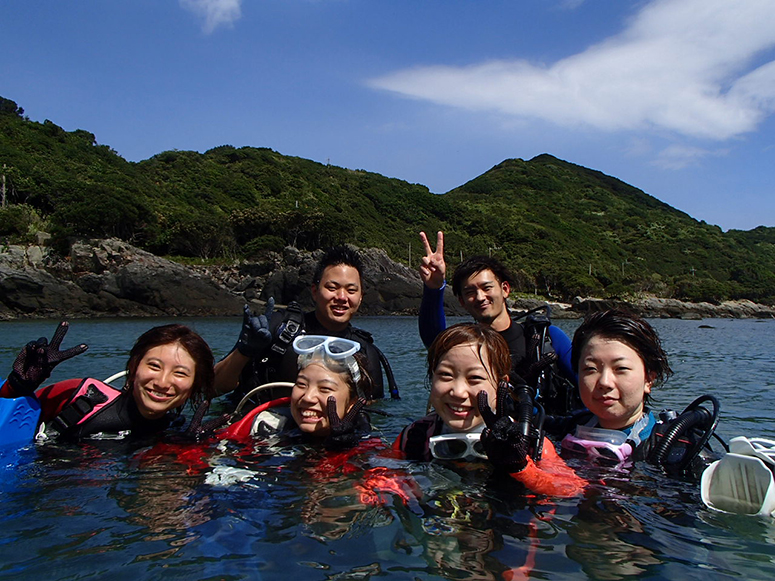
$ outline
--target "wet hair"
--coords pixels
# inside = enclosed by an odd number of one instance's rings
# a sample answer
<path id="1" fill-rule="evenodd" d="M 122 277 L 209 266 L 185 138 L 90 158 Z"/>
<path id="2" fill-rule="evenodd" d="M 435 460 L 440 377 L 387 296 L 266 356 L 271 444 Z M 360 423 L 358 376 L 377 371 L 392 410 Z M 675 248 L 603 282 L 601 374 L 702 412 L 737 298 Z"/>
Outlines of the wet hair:
<path id="1" fill-rule="evenodd" d="M 352 403 L 360 397 L 362 397 L 368 401 L 373 400 L 374 386 L 374 381 L 367 369 L 366 360 L 365 355 L 357 351 L 352 357 L 358 366 L 360 378 L 356 384 L 346 364 L 336 365 L 336 370 L 332 365 L 333 362 L 326 358 L 314 357 L 307 359 L 299 371 L 314 363 L 321 364 L 327 369 L 342 376 L 349 389 L 349 397 Z M 302 361 L 301 356 L 298 360 Z"/>
<path id="2" fill-rule="evenodd" d="M 490 270 L 500 283 L 506 282 L 512 285 L 512 278 L 510 273 L 506 266 L 496 259 L 487 256 L 477 255 L 468 258 L 459 264 L 454 273 L 452 280 L 452 287 L 454 296 L 458 297 L 462 295 L 463 286 L 468 279 L 485 270 Z"/>
<path id="3" fill-rule="evenodd" d="M 588 342 L 594 337 L 599 336 L 605 339 L 618 341 L 625 344 L 637 352 L 644 364 L 647 379 L 651 379 L 654 386 L 661 384 L 673 374 L 669 364 L 667 355 L 663 349 L 659 338 L 652 326 L 638 315 L 619 310 L 607 310 L 588 314 L 575 332 L 572 343 L 571 361 L 574 370 L 578 370 L 581 353 Z"/>
<path id="4" fill-rule="evenodd" d="M 323 276 L 325 269 L 331 266 L 344 265 L 354 268 L 358 271 L 360 280 L 363 276 L 363 263 L 361 258 L 357 251 L 347 246 L 338 246 L 328 249 L 318 262 L 313 278 L 313 285 L 318 286 Z"/>
<path id="5" fill-rule="evenodd" d="M 459 345 L 471 343 L 475 345 L 480 360 L 496 386 L 502 377 L 508 376 L 511 366 L 511 357 L 508 345 L 500 333 L 488 326 L 474 323 L 461 323 L 449 327 L 438 335 L 429 348 L 427 358 L 428 368 L 426 382 L 430 384 L 435 371 L 444 356 L 453 348 Z M 489 366 L 484 363 L 483 351 L 488 355 Z"/>
<path id="6" fill-rule="evenodd" d="M 141 360 L 149 350 L 159 346 L 178 343 L 185 349 L 195 362 L 194 378 L 189 401 L 195 406 L 205 400 L 211 399 L 217 395 L 214 386 L 214 359 L 211 349 L 201 336 L 187 326 L 176 324 L 169 324 L 152 328 L 141 335 L 136 341 L 130 352 L 130 356 L 127 365 L 127 386 L 133 387 L 137 370 Z"/>

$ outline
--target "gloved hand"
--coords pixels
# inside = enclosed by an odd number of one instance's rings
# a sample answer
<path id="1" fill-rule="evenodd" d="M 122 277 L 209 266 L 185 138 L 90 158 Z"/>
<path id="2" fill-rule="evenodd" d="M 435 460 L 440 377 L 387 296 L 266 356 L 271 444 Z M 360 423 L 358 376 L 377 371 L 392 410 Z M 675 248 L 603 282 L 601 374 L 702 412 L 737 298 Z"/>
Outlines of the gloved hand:
<path id="1" fill-rule="evenodd" d="M 203 424 L 202 422 L 205 415 L 208 411 L 211 404 L 211 400 L 204 400 L 197 408 L 187 429 L 183 434 L 184 438 L 192 439 L 198 441 L 210 436 L 218 429 L 227 423 L 232 419 L 232 414 L 226 413 Z"/>
<path id="2" fill-rule="evenodd" d="M 87 351 L 88 345 L 82 344 L 60 352 L 59 347 L 69 327 L 68 322 L 61 322 L 54 333 L 50 344 L 44 336 L 36 341 L 29 342 L 19 353 L 13 365 L 12 371 L 7 380 L 18 395 L 31 395 L 50 375 L 55 366 L 61 362 Z"/>
<path id="3" fill-rule="evenodd" d="M 324 442 L 324 447 L 329 450 L 342 450 L 351 448 L 358 444 L 360 440 L 360 434 L 356 431 L 357 425 L 357 419 L 361 410 L 367 402 L 364 398 L 359 398 L 347 413 L 341 420 L 338 416 L 336 408 L 336 400 L 334 396 L 330 396 L 327 400 L 327 411 L 330 428 L 330 434 Z"/>
<path id="4" fill-rule="evenodd" d="M 506 404 L 510 389 L 508 383 L 502 381 L 498 387 L 496 399 L 496 413 L 492 412 L 489 405 L 487 393 L 481 390 L 477 397 L 478 407 L 486 426 L 481 435 L 481 441 L 490 462 L 497 468 L 505 469 L 509 474 L 519 472 L 526 467 L 529 447 L 528 437 L 520 432 L 518 426 L 506 412 Z"/>
<path id="5" fill-rule="evenodd" d="M 272 317 L 275 303 L 274 298 L 270 298 L 267 302 L 265 313 L 258 316 L 252 313 L 248 305 L 244 306 L 243 322 L 239 337 L 235 347 L 242 355 L 252 358 L 258 355 L 271 344 L 272 340 L 271 330 L 269 328 L 269 322 Z"/>

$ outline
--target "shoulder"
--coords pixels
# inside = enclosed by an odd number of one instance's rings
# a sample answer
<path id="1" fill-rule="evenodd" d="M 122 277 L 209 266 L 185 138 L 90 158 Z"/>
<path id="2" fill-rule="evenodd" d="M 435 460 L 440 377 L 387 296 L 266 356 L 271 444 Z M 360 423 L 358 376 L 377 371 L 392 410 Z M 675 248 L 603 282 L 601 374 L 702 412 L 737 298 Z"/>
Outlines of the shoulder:
<path id="1" fill-rule="evenodd" d="M 440 433 L 442 429 L 443 423 L 438 415 L 434 412 L 413 422 L 404 428 L 393 445 L 394 450 L 402 451 L 408 459 L 421 460 L 429 460 L 428 442 L 431 437 Z"/>
<path id="2" fill-rule="evenodd" d="M 374 342 L 373 335 L 369 332 L 363 329 L 357 327 L 351 326 L 349 329 L 349 333 L 354 340 L 358 340 L 361 344 L 373 344 Z"/>

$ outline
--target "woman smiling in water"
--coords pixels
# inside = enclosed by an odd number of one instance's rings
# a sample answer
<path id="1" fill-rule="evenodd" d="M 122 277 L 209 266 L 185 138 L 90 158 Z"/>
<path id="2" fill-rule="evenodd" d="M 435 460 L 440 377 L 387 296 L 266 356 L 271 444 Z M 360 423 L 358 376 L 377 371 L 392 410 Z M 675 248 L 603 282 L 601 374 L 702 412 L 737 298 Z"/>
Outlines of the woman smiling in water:
<path id="1" fill-rule="evenodd" d="M 550 495 L 571 496 L 581 491 L 586 482 L 574 474 L 557 455 L 551 443 L 540 438 L 532 442 L 533 452 L 537 457 L 536 444 L 544 449 L 543 458 L 537 465 L 530 456 L 531 446 L 527 434 L 520 433 L 524 438 L 503 438 L 504 432 L 521 429 L 521 425 L 513 421 L 509 414 L 518 415 L 518 405 L 514 404 L 510 394 L 519 392 L 508 383 L 511 360 L 507 343 L 499 333 L 488 326 L 464 323 L 450 327 L 437 336 L 428 351 L 428 380 L 431 386 L 429 401 L 434 410 L 431 414 L 406 426 L 392 447 L 411 460 L 471 460 L 481 462 L 489 460 L 498 470 L 507 473 L 533 491 Z M 532 398 L 528 403 L 532 413 Z M 497 406 L 494 412 L 489 402 Z"/>
<path id="2" fill-rule="evenodd" d="M 62 437 L 77 439 L 98 434 L 107 435 L 147 434 L 165 429 L 187 401 L 198 403 L 213 396 L 213 356 L 207 343 L 196 333 L 186 326 L 174 324 L 155 327 L 140 336 L 131 351 L 127 367 L 126 385 L 120 390 L 93 378 L 65 380 L 35 391 L 36 387 L 50 374 L 52 360 L 62 360 L 58 347 L 67 329 L 67 323 L 62 323 L 50 345 L 30 344 L 22 350 L 14 365 L 14 371 L 0 394 L 9 398 L 34 395 L 41 407 L 40 421 L 47 436 L 55 435 L 51 428 Z M 78 346 L 76 350 L 81 353 L 86 346 Z"/>

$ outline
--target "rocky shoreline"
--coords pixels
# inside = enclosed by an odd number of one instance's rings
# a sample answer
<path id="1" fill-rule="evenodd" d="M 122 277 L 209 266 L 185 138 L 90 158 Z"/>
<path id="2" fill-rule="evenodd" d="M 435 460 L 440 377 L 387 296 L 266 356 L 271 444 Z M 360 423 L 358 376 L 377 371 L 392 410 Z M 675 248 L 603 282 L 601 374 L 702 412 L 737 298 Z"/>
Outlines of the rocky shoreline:
<path id="1" fill-rule="evenodd" d="M 259 306 L 272 295 L 279 305 L 295 299 L 305 308 L 313 306 L 309 288 L 320 251 L 308 252 L 289 247 L 281 253 L 268 253 L 262 262 L 237 264 L 229 266 L 185 266 L 156 256 L 116 239 L 75 242 L 68 257 L 62 258 L 42 246 L 0 246 L 0 320 L 28 318 L 72 318 L 174 316 L 240 316 L 245 301 Z M 746 301 L 730 301 L 715 305 L 707 303 L 685 303 L 677 300 L 648 297 L 629 302 L 578 297 L 571 303 L 551 303 L 553 318 L 580 318 L 587 312 L 614 307 L 625 308 L 648 317 L 696 319 L 709 318 L 775 318 L 775 308 Z M 365 315 L 417 315 L 423 285 L 416 271 L 393 261 L 380 249 L 363 249 L 365 297 L 360 312 Z M 541 299 L 516 299 L 511 306 L 519 311 L 545 304 Z M 449 291 L 445 298 L 445 305 L 450 315 L 465 314 Z"/>

